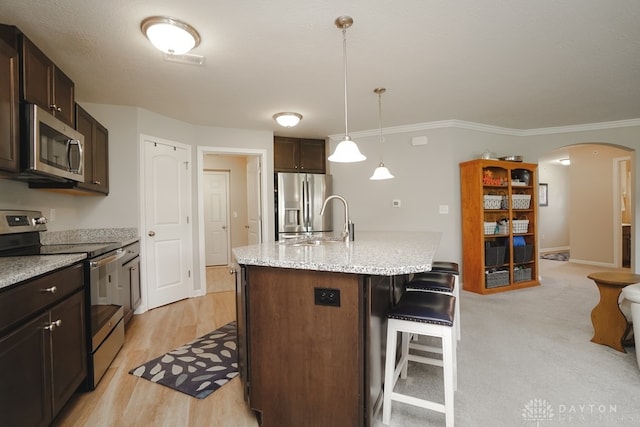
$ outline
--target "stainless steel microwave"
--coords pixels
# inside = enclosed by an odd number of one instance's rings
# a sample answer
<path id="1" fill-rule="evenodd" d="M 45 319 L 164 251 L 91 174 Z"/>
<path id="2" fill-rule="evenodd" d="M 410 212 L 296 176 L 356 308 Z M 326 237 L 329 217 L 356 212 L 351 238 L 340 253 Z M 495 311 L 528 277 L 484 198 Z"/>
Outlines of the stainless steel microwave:
<path id="1" fill-rule="evenodd" d="M 68 125 L 56 118 L 50 113 L 34 104 L 27 104 L 25 115 L 27 128 L 28 144 L 27 163 L 25 167 L 27 172 L 39 174 L 59 179 L 84 182 L 84 158 L 83 154 L 84 142 L 84 136 Z"/>

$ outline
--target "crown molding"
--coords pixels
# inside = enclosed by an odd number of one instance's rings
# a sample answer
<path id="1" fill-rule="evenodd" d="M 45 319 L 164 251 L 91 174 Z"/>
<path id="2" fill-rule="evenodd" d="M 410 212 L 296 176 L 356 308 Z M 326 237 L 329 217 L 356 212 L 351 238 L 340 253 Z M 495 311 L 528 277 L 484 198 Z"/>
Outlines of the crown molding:
<path id="1" fill-rule="evenodd" d="M 580 132 L 637 126 L 640 126 L 640 119 L 633 119 L 577 125 L 563 126 L 522 130 L 489 125 L 478 123 L 452 119 L 439 121 L 392 127 L 387 127 L 382 129 L 382 134 L 393 134 L 415 132 L 437 129 L 453 128 L 471 130 L 490 133 L 514 136 L 530 136 Z M 380 134 L 380 129 L 349 133 L 352 138 L 361 138 L 365 137 L 376 136 Z M 343 138 L 344 134 L 329 135 L 330 140 L 339 140 Z"/>

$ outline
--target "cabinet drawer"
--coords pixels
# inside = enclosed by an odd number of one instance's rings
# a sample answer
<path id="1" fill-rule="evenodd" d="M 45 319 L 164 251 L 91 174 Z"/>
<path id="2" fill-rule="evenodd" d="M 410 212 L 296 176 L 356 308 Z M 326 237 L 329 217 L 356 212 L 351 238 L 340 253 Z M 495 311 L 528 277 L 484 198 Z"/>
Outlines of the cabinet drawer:
<path id="1" fill-rule="evenodd" d="M 0 334 L 6 329 L 26 319 L 41 310 L 61 300 L 83 286 L 83 264 L 80 263 L 35 279 L 23 282 L 14 286 L 0 294 Z"/>
<path id="2" fill-rule="evenodd" d="M 136 257 L 140 255 L 140 242 L 136 242 L 131 244 L 124 247 L 125 253 L 124 257 L 121 260 L 121 264 L 123 265 L 125 264 Z"/>

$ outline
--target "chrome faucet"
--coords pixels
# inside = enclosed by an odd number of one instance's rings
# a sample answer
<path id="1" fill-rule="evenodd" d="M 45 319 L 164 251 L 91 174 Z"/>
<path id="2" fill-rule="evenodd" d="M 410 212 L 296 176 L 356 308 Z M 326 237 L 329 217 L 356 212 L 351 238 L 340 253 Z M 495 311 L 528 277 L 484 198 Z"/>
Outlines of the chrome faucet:
<path id="1" fill-rule="evenodd" d="M 346 241 L 354 241 L 354 233 L 352 232 L 353 224 L 350 220 L 349 215 L 349 210 L 347 201 L 341 196 L 337 195 L 331 195 L 325 199 L 320 213 L 321 217 L 323 215 L 328 202 L 332 199 L 338 199 L 342 201 L 344 205 L 345 217 L 344 227 L 341 237 Z"/>

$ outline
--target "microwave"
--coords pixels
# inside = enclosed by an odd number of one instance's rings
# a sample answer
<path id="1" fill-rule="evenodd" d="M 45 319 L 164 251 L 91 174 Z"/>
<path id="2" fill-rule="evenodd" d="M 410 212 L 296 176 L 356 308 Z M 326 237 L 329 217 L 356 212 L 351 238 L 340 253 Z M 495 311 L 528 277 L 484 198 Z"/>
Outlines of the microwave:
<path id="1" fill-rule="evenodd" d="M 70 181 L 84 182 L 84 158 L 83 154 L 84 142 L 84 136 L 70 126 L 57 119 L 50 113 L 34 104 L 25 104 L 25 119 L 27 144 L 22 146 L 26 149 L 23 158 L 26 162 L 22 171 L 31 174 L 41 175 L 61 181 Z"/>

